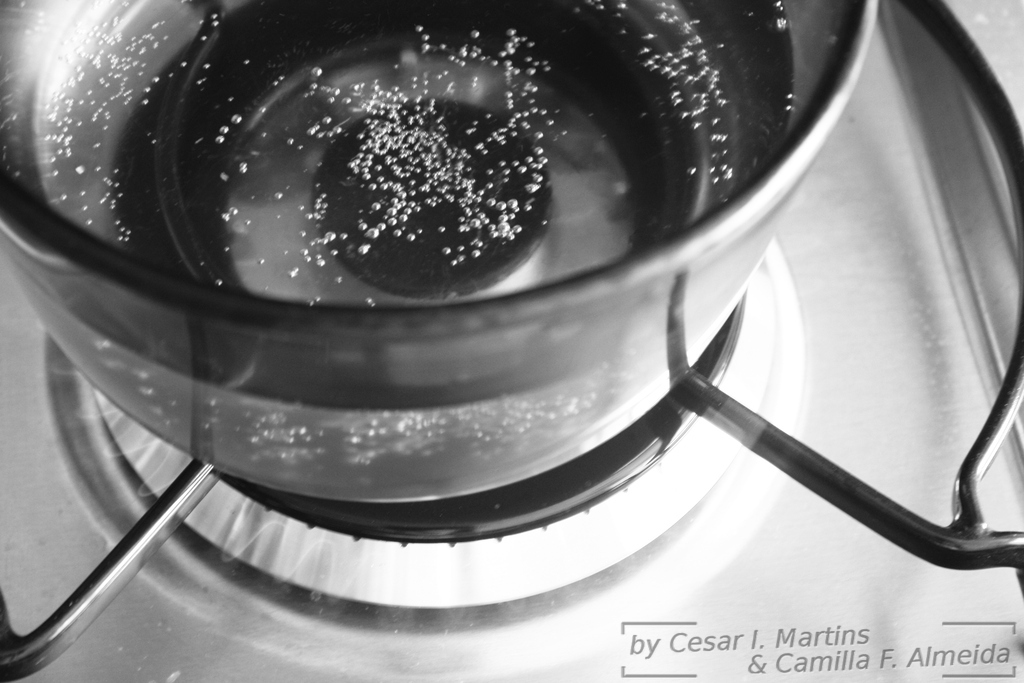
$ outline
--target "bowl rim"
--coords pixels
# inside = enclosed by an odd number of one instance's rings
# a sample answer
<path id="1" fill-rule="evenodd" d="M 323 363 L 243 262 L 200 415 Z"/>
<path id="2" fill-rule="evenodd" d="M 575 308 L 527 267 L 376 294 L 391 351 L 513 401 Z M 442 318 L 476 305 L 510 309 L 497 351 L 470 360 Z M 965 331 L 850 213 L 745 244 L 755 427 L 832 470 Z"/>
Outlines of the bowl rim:
<path id="1" fill-rule="evenodd" d="M 681 273 L 688 265 L 732 243 L 748 229 L 770 214 L 807 171 L 844 109 L 865 60 L 874 27 L 879 0 L 845 0 L 852 4 L 851 20 L 843 27 L 837 42 L 844 55 L 812 94 L 806 112 L 785 137 L 774 159 L 733 196 L 656 249 L 628 253 L 624 258 L 534 287 L 485 298 L 425 303 L 380 304 L 372 307 L 262 297 L 240 290 L 183 278 L 133 258 L 101 238 L 86 231 L 45 203 L 7 174 L 0 172 L 0 230 L 24 251 L 63 270 L 75 265 L 175 309 L 246 323 L 334 324 L 399 323 L 417 324 L 484 314 L 503 318 L 522 319 L 587 301 L 598 301 L 669 273 Z"/>

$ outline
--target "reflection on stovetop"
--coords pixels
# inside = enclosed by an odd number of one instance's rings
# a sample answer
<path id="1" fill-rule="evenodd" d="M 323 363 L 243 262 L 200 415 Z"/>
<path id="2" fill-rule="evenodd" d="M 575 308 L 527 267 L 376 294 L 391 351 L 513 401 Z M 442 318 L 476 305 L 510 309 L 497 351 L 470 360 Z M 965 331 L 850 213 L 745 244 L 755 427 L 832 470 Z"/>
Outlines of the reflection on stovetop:
<path id="1" fill-rule="evenodd" d="M 847 681 L 935 681 L 946 675 L 1007 676 L 1024 662 L 1015 633 L 1024 605 L 1011 570 L 963 573 L 932 567 L 898 550 L 754 459 L 741 453 L 730 473 L 753 473 L 763 497 L 730 533 L 710 524 L 699 542 L 676 543 L 672 533 L 589 581 L 496 605 L 448 609 L 379 607 L 329 596 L 268 577 L 189 532 L 177 534 L 63 658 L 31 679 L 41 681 L 478 680 L 611 681 L 633 676 L 694 674 L 709 680 L 776 680 L 800 670 L 800 657 L 832 656 Z M 796 431 L 812 446 L 917 512 L 937 521 L 948 520 L 950 486 L 957 468 L 986 413 L 990 380 L 977 356 L 978 336 L 963 309 L 962 285 L 950 283 L 941 180 L 924 160 L 928 136 L 922 135 L 899 85 L 892 49 L 878 39 L 850 108 L 806 181 L 778 217 L 781 248 L 795 283 L 807 341 L 803 413 Z M 16 631 L 28 631 L 57 606 L 140 513 L 144 503 L 116 488 L 91 489 L 62 455 L 64 445 L 49 413 L 41 331 L 4 270 L 0 272 L 0 430 L 5 436 L 0 497 L 0 580 Z M 959 0 L 955 5 L 986 48 L 1024 111 L 1024 58 L 1012 37 L 1024 34 L 1024 5 L 1003 0 Z M 983 491 L 986 513 L 1003 527 L 1022 524 L 1012 468 L 1005 458 L 997 461 Z M 735 505 L 720 486 L 700 506 L 727 518 Z M 928 652 L 978 652 L 977 661 L 942 666 Z M 787 647 L 805 633 L 811 633 L 810 647 Z M 744 533 L 745 543 L 726 545 L 721 537 Z M 831 633 L 856 632 L 856 642 L 839 641 Z M 694 521 L 676 528 L 692 534 L 702 526 Z M 125 506 L 106 506 L 103 496 L 125 500 Z M 697 653 L 684 645 L 698 636 Z M 991 663 L 982 655 L 995 645 Z M 996 660 L 1005 647 L 1010 661 Z"/>

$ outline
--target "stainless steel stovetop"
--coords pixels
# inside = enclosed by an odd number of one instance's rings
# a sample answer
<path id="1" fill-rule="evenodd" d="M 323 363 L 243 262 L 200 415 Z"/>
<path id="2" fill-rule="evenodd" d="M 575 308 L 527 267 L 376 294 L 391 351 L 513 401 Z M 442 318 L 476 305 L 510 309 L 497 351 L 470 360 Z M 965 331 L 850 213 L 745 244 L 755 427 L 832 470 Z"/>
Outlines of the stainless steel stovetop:
<path id="1" fill-rule="evenodd" d="M 589 579 L 544 594 L 488 606 L 449 609 L 384 607 L 329 597 L 264 576 L 185 529 L 175 535 L 117 600 L 61 659 L 29 680 L 44 681 L 526 681 L 609 681 L 636 678 L 774 681 L 807 672 L 806 680 L 887 681 L 991 680 L 1024 676 L 1023 599 L 1013 571 L 958 572 L 929 566 L 873 534 L 748 454 L 729 475 L 760 484 L 754 500 L 736 500 L 736 486 L 717 486 L 694 514 L 628 560 Z M 995 380 L 991 352 L 1010 342 L 1017 290 L 1006 224 L 969 116 L 940 102 L 950 74 L 918 53 L 906 30 L 884 21 L 853 101 L 816 165 L 779 217 L 781 250 L 797 288 L 807 352 L 798 434 L 815 449 L 917 512 L 945 524 L 954 474 L 985 417 Z M 7 271 L 0 271 L 0 429 L 4 437 L 0 468 L 0 582 L 17 632 L 29 631 L 59 605 L 139 515 L 145 500 L 111 511 L 69 464 L 49 404 L 43 333 Z M 952 4 L 995 66 L 1019 111 L 1024 110 L 1024 5 L 1018 0 L 957 0 Z M 1024 529 L 1024 481 L 1018 449 L 1010 444 L 992 469 L 983 488 L 986 515 L 999 527 Z"/>

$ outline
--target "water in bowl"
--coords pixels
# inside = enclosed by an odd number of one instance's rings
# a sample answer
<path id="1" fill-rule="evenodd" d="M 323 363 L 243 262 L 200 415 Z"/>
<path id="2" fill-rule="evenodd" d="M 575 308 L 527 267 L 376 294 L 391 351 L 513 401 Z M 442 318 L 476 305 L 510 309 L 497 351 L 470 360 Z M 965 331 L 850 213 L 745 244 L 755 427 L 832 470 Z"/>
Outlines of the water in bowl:
<path id="1" fill-rule="evenodd" d="M 150 1 L 97 5 L 68 29 L 47 71 L 37 122 L 41 183 L 50 202 L 80 225 L 146 261 L 187 277 L 264 296 L 317 304 L 367 305 L 442 302 L 458 297 L 488 297 L 556 281 L 619 259 L 653 234 L 678 229 L 708 204 L 709 187 L 729 181 L 727 102 L 713 49 L 679 5 L 664 3 L 543 3 L 405 3 L 388 11 L 371 2 L 338 3 L 340 7 L 257 1 L 229 7 Z"/>

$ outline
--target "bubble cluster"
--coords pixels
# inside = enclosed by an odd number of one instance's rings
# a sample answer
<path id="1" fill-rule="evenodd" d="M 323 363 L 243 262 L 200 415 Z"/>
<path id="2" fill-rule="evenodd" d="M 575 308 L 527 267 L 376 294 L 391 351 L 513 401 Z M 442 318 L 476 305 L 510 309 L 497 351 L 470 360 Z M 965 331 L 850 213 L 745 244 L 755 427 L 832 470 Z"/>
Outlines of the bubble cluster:
<path id="1" fill-rule="evenodd" d="M 533 209 L 532 201 L 521 203 L 514 197 L 501 201 L 502 192 L 516 176 L 523 176 L 526 193 L 535 194 L 543 185 L 546 159 L 540 150 L 499 166 L 492 174 L 478 173 L 480 157 L 498 156 L 519 134 L 514 117 L 492 126 L 470 150 L 454 142 L 456 132 L 449 129 L 451 118 L 449 108 L 437 100 L 432 99 L 409 102 L 401 93 L 376 93 L 365 124 L 358 134 L 359 148 L 348 164 L 350 171 L 375 200 L 362 208 L 357 228 L 361 234 L 364 254 L 379 237 L 414 241 L 424 228 L 408 231 L 409 220 L 423 211 L 447 203 L 457 207 L 457 220 L 451 225 L 433 226 L 438 233 L 473 233 L 471 246 L 476 249 L 483 248 L 488 239 L 510 241 L 522 232 L 521 216 Z M 473 120 L 467 129 L 458 132 L 461 138 L 468 138 L 497 118 L 483 111 L 479 121 Z M 452 253 L 452 246 L 444 246 L 441 253 L 451 257 L 449 265 L 456 266 L 473 253 Z M 323 218 L 328 204 L 327 194 L 320 194 L 316 201 L 316 215 Z M 341 232 L 342 240 L 350 235 Z"/>
<path id="2" fill-rule="evenodd" d="M 118 134 L 140 107 L 158 106 L 150 97 L 157 87 L 166 83 L 179 65 L 161 69 L 168 59 L 180 49 L 182 24 L 194 21 L 184 12 L 144 21 L 134 12 L 134 4 L 127 0 L 111 2 L 100 0 L 82 8 L 81 14 L 73 19 L 50 54 L 41 90 L 42 105 L 37 118 L 43 180 L 50 202 L 65 215 L 91 230 L 104 233 L 122 243 L 130 240 L 133 226 L 121 224 L 116 205 L 124 198 L 115 159 Z"/>
<path id="3" fill-rule="evenodd" d="M 527 81 L 514 88 L 515 78 L 546 68 L 544 63 L 527 59 L 519 66 L 511 58 L 529 43 L 510 29 L 498 54 L 489 57 L 480 45 L 433 43 L 421 29 L 420 54 L 443 55 L 456 70 L 482 63 L 501 70 L 507 77 L 500 111 L 493 112 L 480 109 L 467 117 L 467 106 L 435 95 L 437 83 L 447 80 L 444 90 L 449 93 L 462 85 L 458 77 L 445 69 L 418 74 L 409 87 L 384 87 L 378 82 L 354 84 L 346 99 L 362 117 L 357 135 L 359 148 L 347 163 L 349 171 L 368 199 L 360 209 L 353 231 L 340 227 L 331 237 L 354 242 L 348 249 L 363 257 L 382 241 L 423 239 L 425 230 L 432 231 L 434 258 L 442 258 L 451 269 L 483 255 L 492 241 L 510 242 L 523 233 L 523 221 L 533 209 L 532 196 L 543 188 L 547 159 L 540 143 L 543 133 L 534 121 L 550 114 L 530 99 L 535 87 Z M 456 208 L 447 224 L 428 225 L 415 219 L 419 214 L 444 205 Z M 326 116 L 308 129 L 307 135 L 334 137 L 346 128 L 343 122 L 328 128 L 334 120 Z M 330 213 L 330 191 L 317 194 L 312 217 L 322 222 Z M 530 140 L 533 150 L 520 158 L 505 152 L 521 140 Z M 528 198 L 506 197 L 511 187 L 523 187 Z M 418 57 L 404 52 L 401 60 L 413 63 Z M 479 33 L 471 32 L 470 39 L 479 39 Z M 435 239 L 447 233 L 448 239 Z"/>
<path id="4" fill-rule="evenodd" d="M 710 150 L 709 179 L 714 184 L 731 179 L 735 171 L 729 162 L 728 134 L 722 131 L 723 109 L 729 103 L 721 83 L 721 73 L 716 64 L 716 48 L 701 37 L 700 20 L 688 17 L 684 5 L 666 0 L 652 3 L 657 9 L 646 33 L 641 36 L 645 44 L 638 52 L 637 63 L 644 69 L 663 80 L 673 116 L 686 123 L 695 131 L 702 131 Z M 616 22 L 626 22 L 628 7 L 624 0 L 584 0 L 584 5 Z M 787 28 L 784 7 L 781 0 L 774 0 L 771 29 L 781 31 Z M 665 43 L 673 45 L 672 49 L 665 49 Z M 693 167 L 690 173 L 697 173 L 697 168 Z"/>
<path id="5" fill-rule="evenodd" d="M 698 32 L 699 20 L 683 21 L 676 15 L 661 13 L 658 19 L 675 27 L 683 36 L 680 47 L 672 51 L 656 50 L 645 46 L 641 53 L 643 67 L 665 79 L 669 85 L 667 91 L 674 114 L 680 119 L 688 122 L 695 131 L 704 127 L 710 151 L 710 180 L 716 184 L 733 176 L 733 168 L 728 162 L 728 134 L 718 130 L 722 120 L 722 110 L 729 102 L 722 88 L 720 71 L 716 68 L 713 56 Z"/>
<path id="6" fill-rule="evenodd" d="M 779 32 L 783 32 L 789 29 L 789 23 L 786 12 L 785 6 L 783 0 L 774 0 L 772 4 L 772 11 L 773 17 L 769 23 L 769 27 Z"/>

